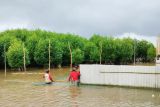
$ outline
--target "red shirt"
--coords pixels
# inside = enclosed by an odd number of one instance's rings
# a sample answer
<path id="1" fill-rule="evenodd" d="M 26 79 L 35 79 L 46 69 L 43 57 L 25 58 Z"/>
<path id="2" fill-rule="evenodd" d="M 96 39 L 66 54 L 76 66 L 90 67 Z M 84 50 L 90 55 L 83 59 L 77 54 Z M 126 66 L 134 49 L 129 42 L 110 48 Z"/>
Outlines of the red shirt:
<path id="1" fill-rule="evenodd" d="M 81 73 L 75 72 L 77 71 L 72 71 L 70 74 L 69 80 L 77 81 L 80 74 Z"/>

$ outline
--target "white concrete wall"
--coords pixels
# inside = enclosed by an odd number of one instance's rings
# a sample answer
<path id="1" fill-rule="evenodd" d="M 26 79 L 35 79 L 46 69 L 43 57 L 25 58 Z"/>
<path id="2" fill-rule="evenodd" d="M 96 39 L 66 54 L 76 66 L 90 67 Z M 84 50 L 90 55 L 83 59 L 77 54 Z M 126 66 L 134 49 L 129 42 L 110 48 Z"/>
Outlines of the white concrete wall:
<path id="1" fill-rule="evenodd" d="M 141 87 L 145 87 L 160 88 L 160 67 L 154 66 L 137 66 L 119 65 L 80 65 L 81 79 L 81 83 L 88 84 L 92 84 L 109 85 L 113 85 L 126 86 Z"/>

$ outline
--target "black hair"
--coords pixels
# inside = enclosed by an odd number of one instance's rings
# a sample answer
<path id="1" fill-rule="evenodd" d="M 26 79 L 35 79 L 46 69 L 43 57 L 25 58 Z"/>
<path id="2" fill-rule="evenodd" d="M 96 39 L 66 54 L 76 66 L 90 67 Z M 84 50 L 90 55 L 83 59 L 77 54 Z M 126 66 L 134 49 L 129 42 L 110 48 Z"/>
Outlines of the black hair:
<path id="1" fill-rule="evenodd" d="M 49 70 L 44 71 L 47 73 L 49 73 Z"/>

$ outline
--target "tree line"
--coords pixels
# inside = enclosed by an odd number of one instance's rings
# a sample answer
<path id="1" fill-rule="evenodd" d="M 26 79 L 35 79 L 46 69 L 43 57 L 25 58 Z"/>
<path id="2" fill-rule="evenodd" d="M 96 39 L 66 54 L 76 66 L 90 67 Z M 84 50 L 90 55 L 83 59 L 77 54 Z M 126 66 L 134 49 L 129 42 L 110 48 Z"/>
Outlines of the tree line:
<path id="1" fill-rule="evenodd" d="M 153 44 L 145 40 L 140 40 L 134 39 L 128 38 L 130 37 L 119 39 L 120 38 L 115 38 L 111 36 L 107 36 L 99 35 L 95 34 L 90 37 L 92 38 L 87 39 L 81 36 L 73 34 L 65 33 L 67 34 L 47 31 L 39 29 L 34 30 L 20 29 L 15 29 L 13 30 L 7 30 L 0 33 L 0 66 L 3 67 L 4 65 L 4 57 L 6 54 L 7 58 L 7 66 L 11 67 L 12 68 L 18 68 L 23 67 L 24 51 L 25 53 L 25 57 L 26 65 L 29 66 L 35 67 L 36 66 L 48 66 L 49 58 L 48 60 L 49 55 L 48 52 L 49 40 L 50 42 L 50 61 L 52 66 L 59 66 L 57 65 L 65 66 L 69 66 L 70 64 L 70 58 L 71 56 L 70 51 L 71 48 L 72 58 L 72 63 L 75 64 L 87 63 L 92 64 L 100 64 L 98 63 L 107 64 L 130 64 L 134 63 L 134 58 L 136 62 L 143 62 L 143 63 L 156 61 L 155 60 L 156 54 L 156 50 Z M 69 48 L 70 45 L 70 49 Z"/>

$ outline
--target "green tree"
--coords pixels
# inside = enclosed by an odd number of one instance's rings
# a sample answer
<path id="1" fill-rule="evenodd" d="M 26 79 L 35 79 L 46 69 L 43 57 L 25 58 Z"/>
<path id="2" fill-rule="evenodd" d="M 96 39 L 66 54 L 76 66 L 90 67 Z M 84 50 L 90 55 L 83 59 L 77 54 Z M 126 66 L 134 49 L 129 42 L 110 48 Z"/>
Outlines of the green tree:
<path id="1" fill-rule="evenodd" d="M 37 64 L 42 65 L 48 65 L 48 45 L 49 47 L 48 43 L 50 43 L 46 40 L 39 40 L 39 41 L 35 48 L 36 51 L 34 51 L 34 60 L 35 60 Z"/>
<path id="2" fill-rule="evenodd" d="M 13 45 L 13 41 L 11 45 L 12 40 L 16 39 L 20 42 L 21 42 L 25 43 L 26 49 L 28 53 L 31 63 L 30 66 L 43 65 L 48 65 L 48 53 L 49 39 L 51 42 L 51 64 L 57 65 L 61 64 L 66 66 L 70 64 L 70 54 L 68 44 L 69 43 L 71 47 L 73 54 L 75 54 L 73 60 L 76 59 L 74 62 L 74 63 L 97 63 L 101 62 L 107 64 L 125 64 L 132 63 L 134 59 L 134 50 L 135 48 L 136 57 L 137 61 L 145 62 L 154 60 L 155 53 L 156 53 L 154 49 L 155 47 L 149 42 L 144 40 L 138 41 L 140 40 L 134 40 L 130 38 L 117 39 L 109 36 L 97 35 L 96 34 L 92 36 L 89 40 L 78 35 L 67 33 L 68 34 L 52 32 L 44 30 L 38 29 L 34 30 L 20 29 L 15 29 L 13 30 L 7 30 L 3 32 L 0 33 L 0 66 L 5 64 L 4 63 L 4 44 L 6 47 L 6 51 L 8 51 L 10 46 Z M 81 60 L 79 62 L 75 62 L 78 58 L 79 59 Z M 20 47 L 19 50 L 21 49 Z"/>
<path id="3" fill-rule="evenodd" d="M 62 64 L 63 48 L 62 43 L 56 38 L 52 38 L 51 41 L 51 63 L 56 64 L 54 65 L 58 65 Z"/>
<path id="4" fill-rule="evenodd" d="M 27 48 L 29 53 L 30 62 L 32 62 L 30 64 L 35 66 L 36 64 L 35 60 L 34 59 L 34 52 L 36 51 L 35 48 L 36 47 L 38 42 L 40 38 L 34 33 L 32 33 L 32 35 L 27 38 L 25 42 Z"/>
<path id="5" fill-rule="evenodd" d="M 12 35 L 10 38 L 10 34 L 9 36 L 6 32 L 5 34 L 0 35 L 0 51 L 1 49 L 0 54 L 0 65 L 3 66 L 4 64 L 4 45 L 6 49 L 7 52 L 9 47 L 11 43 L 11 42 L 14 38 Z"/>
<path id="6" fill-rule="evenodd" d="M 114 38 L 110 37 L 104 37 L 103 50 L 102 56 L 104 59 L 105 63 L 113 63 L 115 60 L 115 43 Z"/>
<path id="7" fill-rule="evenodd" d="M 98 48 L 94 43 L 90 42 L 86 42 L 84 53 L 84 58 L 86 62 L 95 63 L 93 62 L 98 62 L 99 60 L 99 55 Z"/>
<path id="8" fill-rule="evenodd" d="M 121 46 L 122 52 L 122 61 L 120 61 L 124 64 L 128 64 L 130 61 L 134 61 L 132 59 L 134 54 L 134 50 L 133 41 L 135 41 L 129 38 L 123 38 L 122 41 L 122 48 Z"/>
<path id="9" fill-rule="evenodd" d="M 37 63 L 37 64 L 42 65 L 48 65 L 49 59 L 49 40 L 39 40 L 39 41 L 35 49 L 36 51 L 34 53 L 34 58 Z M 51 44 L 50 50 L 51 54 L 50 52 L 51 58 L 51 63 L 57 65 L 62 63 L 62 56 L 63 52 L 61 44 L 57 39 L 53 38 L 50 40 L 50 46 Z"/>
<path id="10" fill-rule="evenodd" d="M 146 40 L 142 40 L 138 42 L 137 47 L 137 54 L 136 52 L 137 56 L 138 59 L 140 60 L 138 61 L 147 62 L 147 54 L 148 46 L 148 42 Z"/>
<path id="11" fill-rule="evenodd" d="M 69 34 L 60 34 L 58 35 L 59 41 L 60 41 L 63 48 L 63 58 L 62 56 L 63 60 L 62 58 L 63 62 L 63 65 L 69 65 L 70 63 L 70 54 L 68 44 L 69 42 L 72 51 L 75 49 L 79 48 L 81 51 L 84 51 L 85 43 L 88 41 L 86 39 L 78 36 L 79 35 Z"/>
<path id="12" fill-rule="evenodd" d="M 90 41 L 94 43 L 98 48 L 99 61 L 100 63 L 105 61 L 104 54 L 104 43 L 105 45 L 104 41 L 104 37 L 96 34 L 94 34 L 90 39 Z"/>
<path id="13" fill-rule="evenodd" d="M 13 68 L 23 68 L 24 62 L 23 64 L 24 52 L 25 50 L 25 56 L 26 54 L 25 58 L 26 56 L 26 65 L 28 65 L 30 63 L 27 49 L 25 47 L 23 52 L 23 47 L 22 42 L 15 39 L 14 39 L 11 44 L 7 52 L 7 57 L 9 66 Z"/>
<path id="14" fill-rule="evenodd" d="M 147 51 L 147 57 L 148 61 L 152 62 L 155 61 L 156 55 L 156 50 L 153 45 L 150 45 L 150 46 Z"/>
<path id="15" fill-rule="evenodd" d="M 78 48 L 76 50 L 75 48 L 72 52 L 72 58 L 73 64 L 79 64 L 83 62 L 84 58 L 84 52 Z"/>
<path id="16" fill-rule="evenodd" d="M 134 54 L 133 50 L 134 51 L 133 45 L 130 39 L 129 38 L 126 38 L 122 39 L 116 39 L 115 42 L 116 46 L 115 51 L 115 55 L 116 59 L 115 60 L 115 64 L 127 64 L 132 60 L 133 52 Z"/>

